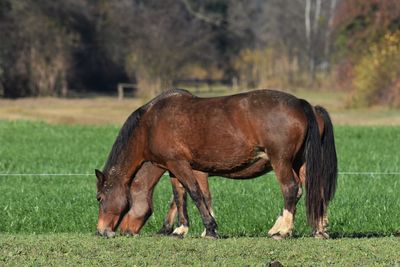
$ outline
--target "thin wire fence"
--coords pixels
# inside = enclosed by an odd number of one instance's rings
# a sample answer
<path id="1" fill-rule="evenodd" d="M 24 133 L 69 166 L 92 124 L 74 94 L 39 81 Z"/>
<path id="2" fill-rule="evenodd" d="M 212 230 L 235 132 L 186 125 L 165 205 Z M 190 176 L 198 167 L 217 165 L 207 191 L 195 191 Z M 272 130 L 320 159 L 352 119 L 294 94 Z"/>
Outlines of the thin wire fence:
<path id="1" fill-rule="evenodd" d="M 0 173 L 0 176 L 52 176 L 94 176 L 94 173 Z M 363 171 L 341 171 L 343 172 L 338 172 L 338 175 L 345 176 L 355 175 L 360 176 L 367 176 L 386 175 L 391 175 L 393 176 L 400 175 L 400 172 L 394 171 L 383 172 Z M 165 173 L 164 175 L 165 177 L 169 174 Z"/>

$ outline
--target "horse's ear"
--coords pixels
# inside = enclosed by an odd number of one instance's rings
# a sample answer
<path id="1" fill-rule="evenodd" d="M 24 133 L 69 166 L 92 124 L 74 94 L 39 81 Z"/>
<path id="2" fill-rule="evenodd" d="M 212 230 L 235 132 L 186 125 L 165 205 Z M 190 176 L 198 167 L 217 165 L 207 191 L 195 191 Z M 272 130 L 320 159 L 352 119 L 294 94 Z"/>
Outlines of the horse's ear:
<path id="1" fill-rule="evenodd" d="M 100 171 L 101 170 L 95 169 L 95 173 L 97 178 L 98 184 L 101 185 L 104 183 L 105 178 L 104 174 Z"/>

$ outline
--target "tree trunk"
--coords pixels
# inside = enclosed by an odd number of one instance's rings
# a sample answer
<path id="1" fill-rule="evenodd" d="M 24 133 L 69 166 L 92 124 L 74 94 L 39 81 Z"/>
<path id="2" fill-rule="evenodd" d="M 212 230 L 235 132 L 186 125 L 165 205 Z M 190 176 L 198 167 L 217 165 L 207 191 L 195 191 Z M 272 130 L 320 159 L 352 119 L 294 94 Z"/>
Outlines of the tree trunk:
<path id="1" fill-rule="evenodd" d="M 325 71 L 328 73 L 329 73 L 330 67 L 330 63 L 331 43 L 331 36 L 333 24 L 334 15 L 337 3 L 337 0 L 331 0 L 331 3 L 329 13 L 329 17 L 327 29 L 325 34 L 324 51 L 324 59 L 325 59 L 327 63 Z"/>

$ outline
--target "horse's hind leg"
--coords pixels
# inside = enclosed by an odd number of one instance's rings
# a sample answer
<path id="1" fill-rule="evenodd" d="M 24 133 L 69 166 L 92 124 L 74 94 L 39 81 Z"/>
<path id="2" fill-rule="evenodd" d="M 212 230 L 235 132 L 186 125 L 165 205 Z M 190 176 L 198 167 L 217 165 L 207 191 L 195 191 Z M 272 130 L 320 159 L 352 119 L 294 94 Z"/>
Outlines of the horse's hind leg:
<path id="1" fill-rule="evenodd" d="M 168 235 L 172 234 L 173 230 L 174 221 L 177 213 L 177 208 L 176 203 L 174 198 L 174 194 L 173 193 L 171 199 L 170 203 L 170 207 L 164 220 L 163 226 L 162 227 L 158 232 L 158 234 L 163 235 Z"/>
<path id="2" fill-rule="evenodd" d="M 202 192 L 195 173 L 191 168 L 188 162 L 184 161 L 176 162 L 174 161 L 167 164 L 168 169 L 175 174 L 180 183 L 182 183 L 185 188 L 189 193 L 200 213 L 203 221 L 203 223 L 206 229 L 206 233 L 205 237 L 217 238 L 216 228 L 218 227 L 214 218 L 211 214 L 209 207 L 206 202 L 205 198 Z M 211 198 L 208 199 L 211 201 Z"/>
<path id="3" fill-rule="evenodd" d="M 177 208 L 178 216 L 178 227 L 173 231 L 173 235 L 175 235 L 183 237 L 188 233 L 189 229 L 189 222 L 187 212 L 187 195 L 186 191 L 184 187 L 179 181 L 177 178 L 172 175 L 171 176 L 171 184 L 172 182 L 174 201 Z"/>
<path id="4" fill-rule="evenodd" d="M 170 172 L 170 180 L 172 187 L 173 192 L 172 197 L 170 203 L 170 207 L 164 220 L 163 226 L 158 233 L 160 234 L 167 235 L 173 234 L 181 236 L 185 236 L 187 234 L 189 225 L 188 220 L 186 204 L 187 194 L 185 189 L 176 177 Z M 175 218 L 178 213 L 178 223 L 179 227 L 174 230 L 173 227 Z"/>
<path id="5" fill-rule="evenodd" d="M 159 233 L 160 234 L 168 235 L 173 233 L 173 234 L 181 236 L 185 236 L 189 229 L 189 220 L 187 212 L 187 195 L 186 190 L 176 177 L 170 174 L 173 193 L 168 212 L 164 221 L 164 223 Z M 209 209 L 212 216 L 214 217 L 214 212 L 213 212 L 211 203 L 212 199 L 209 189 L 208 180 L 208 174 L 203 172 L 197 171 L 193 171 L 195 175 L 201 191 L 203 194 L 206 204 Z M 174 230 L 172 230 L 176 214 L 178 214 L 178 227 Z M 205 238 L 206 232 L 205 228 L 201 236 Z"/>
<path id="6" fill-rule="evenodd" d="M 184 236 L 188 233 L 189 227 L 189 220 L 187 212 L 187 194 L 185 189 L 178 179 L 171 176 L 171 182 L 173 186 L 174 198 L 176 203 L 178 214 L 178 226 L 173 232 L 174 235 Z M 208 181 L 208 174 L 203 172 L 193 170 L 196 180 L 203 195 L 206 204 L 212 216 L 214 217 L 214 215 L 211 204 L 211 195 L 209 190 Z M 201 236 L 204 237 L 206 236 L 206 230 L 205 228 Z"/>
<path id="7" fill-rule="evenodd" d="M 292 168 L 291 162 L 287 161 L 286 162 L 282 162 L 275 165 L 274 168 L 277 178 L 280 184 L 284 200 L 284 209 L 282 215 L 278 217 L 278 218 L 274 226 L 269 230 L 268 234 L 275 239 L 281 239 L 291 235 L 294 225 L 294 220 L 296 209 L 296 205 L 301 195 L 301 191 L 300 182 Z"/>
<path id="8" fill-rule="evenodd" d="M 325 213 L 322 220 L 319 224 L 315 230 L 314 228 L 313 236 L 318 239 L 329 239 L 329 236 L 327 232 L 328 228 L 328 217 L 327 213 Z M 326 210 L 327 210 L 326 206 L 325 209 Z"/>
<path id="9" fill-rule="evenodd" d="M 328 215 L 329 214 L 325 213 L 322 221 L 314 231 L 313 233 L 314 237 L 321 239 L 328 239 L 329 237 L 328 233 L 327 235 L 328 223 Z M 306 164 L 304 163 L 299 170 L 299 174 L 298 176 L 301 183 L 301 185 L 304 185 L 305 184 L 306 174 Z M 299 190 L 301 191 L 301 186 Z M 324 209 L 327 210 L 327 208 Z"/>

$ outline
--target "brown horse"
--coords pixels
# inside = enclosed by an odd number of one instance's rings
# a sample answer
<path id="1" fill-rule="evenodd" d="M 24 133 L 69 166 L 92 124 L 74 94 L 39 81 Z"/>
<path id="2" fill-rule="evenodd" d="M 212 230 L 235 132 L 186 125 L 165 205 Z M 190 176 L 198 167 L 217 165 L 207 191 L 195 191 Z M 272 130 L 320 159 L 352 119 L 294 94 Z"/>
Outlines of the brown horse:
<path id="1" fill-rule="evenodd" d="M 187 193 L 185 189 L 178 179 L 174 177 L 170 173 L 170 178 L 173 191 L 173 194 L 169 209 L 166 216 L 162 227 L 158 233 L 164 235 L 169 235 L 171 234 L 183 237 L 189 232 L 189 221 L 187 213 L 186 204 Z M 321 137 L 322 144 L 324 144 L 323 151 L 334 150 L 330 152 L 334 157 L 332 158 L 333 162 L 329 163 L 333 166 L 337 166 L 336 157 L 336 150 L 334 145 L 333 130 L 331 120 L 327 111 L 323 108 L 317 105 L 315 108 L 318 124 L 319 122 L 319 127 L 323 129 L 323 133 Z M 197 181 L 207 204 L 210 207 L 211 213 L 214 216 L 211 203 L 212 199 L 208 183 L 208 175 L 209 174 L 197 171 L 195 173 Z M 276 225 L 268 233 L 271 237 L 279 239 L 283 234 L 277 235 L 279 231 Z M 328 234 L 325 232 L 315 233 L 313 234 L 319 238 L 329 238 Z M 299 177 L 302 185 L 306 182 L 304 180 L 305 176 L 304 173 L 300 173 Z M 178 227 L 174 229 L 173 228 L 176 215 L 178 215 Z M 327 216 L 325 216 L 323 222 L 324 231 L 327 227 Z M 142 168 L 148 168 L 149 173 L 153 167 L 149 164 Z M 240 177 L 231 174 L 230 178 L 240 179 Z M 330 175 L 336 175 L 336 170 Z M 205 231 L 202 234 L 203 237 L 205 235 Z M 301 195 L 301 190 L 299 190 L 299 194 Z M 327 146 L 329 143 L 331 146 Z"/>
<path id="2" fill-rule="evenodd" d="M 100 202 L 97 230 L 100 235 L 115 236 L 114 231 L 120 222 L 122 233 L 137 234 L 152 212 L 151 201 L 153 189 L 165 170 L 169 170 L 179 181 L 189 193 L 200 212 L 206 231 L 206 236 L 215 237 L 217 225 L 198 183 L 195 171 L 234 178 L 251 178 L 274 169 L 284 197 L 284 211 L 270 232 L 275 230 L 277 236 L 284 237 L 290 234 L 293 224 L 295 209 L 301 193 L 301 180 L 305 180 L 307 217 L 316 234 L 320 235 L 324 233 L 323 223 L 328 204 L 334 195 L 336 183 L 336 155 L 334 148 L 332 125 L 318 123 L 313 109 L 309 103 L 286 93 L 270 90 L 259 90 L 225 97 L 207 98 L 198 98 L 183 90 L 174 90 L 163 94 L 132 113 L 122 128 L 112 149 L 103 171 L 96 171 L 98 192 L 97 197 Z"/>

